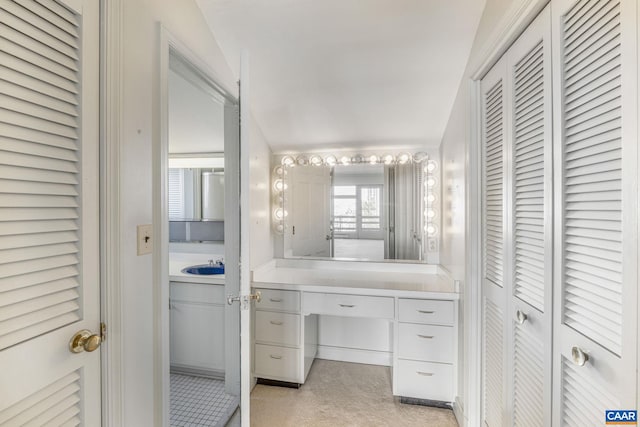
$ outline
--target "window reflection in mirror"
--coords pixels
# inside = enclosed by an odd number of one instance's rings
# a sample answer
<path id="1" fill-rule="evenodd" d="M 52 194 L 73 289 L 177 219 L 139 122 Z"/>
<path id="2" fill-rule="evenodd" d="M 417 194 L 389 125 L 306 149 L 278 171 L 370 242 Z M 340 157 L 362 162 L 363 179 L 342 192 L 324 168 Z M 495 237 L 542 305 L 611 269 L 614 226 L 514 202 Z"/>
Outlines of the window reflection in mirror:
<path id="1" fill-rule="evenodd" d="M 424 223 L 423 218 L 424 204 L 423 167 L 418 164 L 389 165 L 379 164 L 351 164 L 331 166 L 296 165 L 287 169 L 284 207 L 286 212 L 283 253 L 285 257 L 316 257 L 375 261 L 396 260 L 424 261 Z"/>

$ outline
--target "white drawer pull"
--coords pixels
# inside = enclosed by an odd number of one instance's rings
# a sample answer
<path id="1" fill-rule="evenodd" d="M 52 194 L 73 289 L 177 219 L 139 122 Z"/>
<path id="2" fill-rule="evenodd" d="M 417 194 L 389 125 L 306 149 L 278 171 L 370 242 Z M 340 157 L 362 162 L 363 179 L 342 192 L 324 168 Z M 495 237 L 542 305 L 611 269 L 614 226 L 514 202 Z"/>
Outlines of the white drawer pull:
<path id="1" fill-rule="evenodd" d="M 284 323 L 280 321 L 271 321 L 269 322 L 273 325 L 281 325 Z"/>
<path id="2" fill-rule="evenodd" d="M 417 334 L 418 337 L 426 339 L 433 339 L 434 337 L 435 336 L 430 336 L 419 334 Z"/>
<path id="3" fill-rule="evenodd" d="M 431 373 L 419 371 L 416 371 L 417 374 L 423 376 L 432 376 L 435 374 Z"/>
<path id="4" fill-rule="evenodd" d="M 432 311 L 418 310 L 416 310 L 420 313 L 425 314 L 433 314 L 436 312 Z"/>
<path id="5" fill-rule="evenodd" d="M 270 355 L 270 358 L 278 360 L 282 359 L 282 356 L 274 355 Z"/>
<path id="6" fill-rule="evenodd" d="M 340 307 L 348 308 L 352 308 L 356 306 L 355 305 L 339 304 Z"/>
<path id="7" fill-rule="evenodd" d="M 284 301 L 281 299 L 270 298 L 270 302 L 273 302 L 278 303 Z"/>

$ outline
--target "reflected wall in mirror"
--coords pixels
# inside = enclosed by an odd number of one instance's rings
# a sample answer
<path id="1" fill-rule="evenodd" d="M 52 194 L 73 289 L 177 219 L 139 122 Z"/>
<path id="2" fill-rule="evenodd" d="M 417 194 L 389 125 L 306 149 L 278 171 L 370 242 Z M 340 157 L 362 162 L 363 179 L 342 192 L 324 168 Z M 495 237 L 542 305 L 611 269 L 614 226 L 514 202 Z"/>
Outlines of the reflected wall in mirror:
<path id="1" fill-rule="evenodd" d="M 294 160 L 274 168 L 274 189 L 276 203 L 274 214 L 276 231 L 282 232 L 283 256 L 289 258 L 305 257 L 376 261 L 397 260 L 438 263 L 438 223 L 436 162 L 423 157 L 419 161 L 383 162 L 383 157 L 371 156 L 361 156 L 362 162 L 348 162 L 338 160 L 334 165 L 321 159 L 313 163 L 312 156 L 303 161 Z"/>

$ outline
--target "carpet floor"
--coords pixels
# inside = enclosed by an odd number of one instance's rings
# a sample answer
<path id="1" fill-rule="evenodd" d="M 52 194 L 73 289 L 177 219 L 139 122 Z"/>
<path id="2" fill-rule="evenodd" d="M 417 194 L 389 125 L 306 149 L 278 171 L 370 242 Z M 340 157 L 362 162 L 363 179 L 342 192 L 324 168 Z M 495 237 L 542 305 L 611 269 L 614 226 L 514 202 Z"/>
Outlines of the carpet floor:
<path id="1" fill-rule="evenodd" d="M 312 367 L 306 383 L 299 389 L 294 389 L 257 384 L 251 395 L 251 426 L 256 427 L 331 427 L 346 426 L 351 427 L 364 426 L 368 427 L 381 426 L 410 427 L 414 426 L 427 427 L 457 427 L 458 425 L 451 410 L 404 404 L 392 395 L 391 380 L 391 370 L 387 367 L 330 361 L 317 359 Z"/>

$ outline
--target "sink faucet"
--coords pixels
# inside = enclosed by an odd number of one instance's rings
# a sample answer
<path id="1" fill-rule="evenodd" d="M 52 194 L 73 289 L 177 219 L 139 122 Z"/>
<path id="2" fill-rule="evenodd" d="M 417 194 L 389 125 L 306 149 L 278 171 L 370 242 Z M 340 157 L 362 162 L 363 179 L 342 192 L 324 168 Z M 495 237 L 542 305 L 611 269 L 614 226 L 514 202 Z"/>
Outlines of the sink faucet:
<path id="1" fill-rule="evenodd" d="M 216 260 L 215 259 L 215 263 L 213 259 L 209 259 L 208 261 L 208 265 L 211 267 L 213 267 L 215 265 L 223 265 L 223 260 L 224 259 L 220 258 Z"/>

